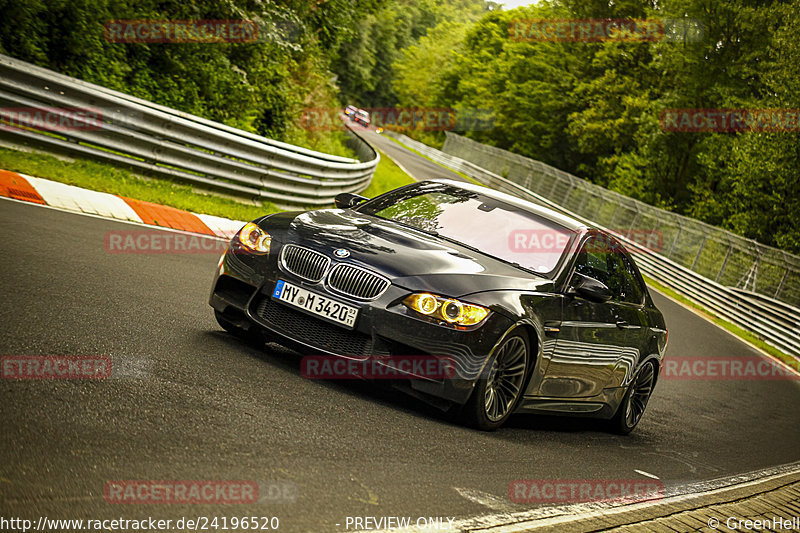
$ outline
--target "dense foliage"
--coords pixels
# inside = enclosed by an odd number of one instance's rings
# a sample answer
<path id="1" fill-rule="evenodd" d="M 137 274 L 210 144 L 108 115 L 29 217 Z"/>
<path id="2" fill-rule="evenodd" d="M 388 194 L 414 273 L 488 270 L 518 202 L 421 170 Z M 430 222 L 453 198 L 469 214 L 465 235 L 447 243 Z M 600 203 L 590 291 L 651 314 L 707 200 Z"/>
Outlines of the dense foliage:
<path id="1" fill-rule="evenodd" d="M 398 92 L 395 88 L 395 83 L 402 83 L 407 72 L 395 73 L 396 62 L 407 48 L 426 36 L 429 29 L 442 25 L 456 25 L 460 27 L 477 20 L 496 5 L 483 0 L 391 0 L 375 3 L 375 8 L 354 22 L 355 36 L 342 46 L 334 66 L 338 76 L 342 99 L 349 102 L 357 102 L 360 107 L 377 107 L 392 106 L 398 103 Z M 428 71 L 435 67 L 435 63 L 423 65 L 423 70 Z M 426 59 L 437 60 L 429 53 Z M 410 104 L 423 105 L 417 101 Z M 422 83 L 421 90 L 427 91 Z"/>

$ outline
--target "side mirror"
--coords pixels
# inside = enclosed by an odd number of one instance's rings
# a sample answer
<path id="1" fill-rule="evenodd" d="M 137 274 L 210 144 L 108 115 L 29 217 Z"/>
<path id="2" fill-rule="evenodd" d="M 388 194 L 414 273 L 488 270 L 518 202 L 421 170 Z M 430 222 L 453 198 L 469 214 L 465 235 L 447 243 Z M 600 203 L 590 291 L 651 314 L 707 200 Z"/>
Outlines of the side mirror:
<path id="1" fill-rule="evenodd" d="M 600 303 L 608 301 L 613 296 L 610 290 L 605 284 L 598 280 L 581 274 L 576 274 L 573 280 L 572 293 L 591 301 Z"/>
<path id="2" fill-rule="evenodd" d="M 355 194 L 349 193 L 341 193 L 335 196 L 334 200 L 336 208 L 342 209 L 351 208 L 355 206 L 364 201 L 368 200 L 368 198 Z"/>

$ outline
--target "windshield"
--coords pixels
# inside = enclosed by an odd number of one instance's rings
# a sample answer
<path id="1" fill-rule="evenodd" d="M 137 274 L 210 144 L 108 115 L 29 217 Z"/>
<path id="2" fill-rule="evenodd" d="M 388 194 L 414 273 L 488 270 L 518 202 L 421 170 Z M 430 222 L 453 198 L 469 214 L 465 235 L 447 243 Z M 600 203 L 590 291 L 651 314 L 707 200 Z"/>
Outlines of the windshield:
<path id="1" fill-rule="evenodd" d="M 394 221 L 466 246 L 485 254 L 545 276 L 553 273 L 575 235 L 573 231 L 540 216 L 515 206 L 478 193 L 440 184 L 426 184 L 415 188 L 396 191 L 377 198 L 360 206 L 359 212 Z"/>

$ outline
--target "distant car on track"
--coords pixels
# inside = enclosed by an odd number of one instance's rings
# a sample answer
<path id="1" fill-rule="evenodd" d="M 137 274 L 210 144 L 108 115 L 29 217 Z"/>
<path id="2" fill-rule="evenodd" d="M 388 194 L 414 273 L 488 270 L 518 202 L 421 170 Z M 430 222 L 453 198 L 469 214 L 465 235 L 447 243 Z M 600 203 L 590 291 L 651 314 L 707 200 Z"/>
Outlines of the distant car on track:
<path id="1" fill-rule="evenodd" d="M 357 110 L 356 106 L 351 105 L 347 105 L 344 111 L 344 115 L 352 116 Z"/>
<path id="2" fill-rule="evenodd" d="M 353 115 L 353 119 L 356 123 L 360 124 L 367 128 L 371 122 L 370 115 L 366 110 L 358 109 Z"/>
<path id="3" fill-rule="evenodd" d="M 278 213 L 259 218 L 241 228 L 220 261 L 209 301 L 222 328 L 241 337 L 276 341 L 306 354 L 357 360 L 389 358 L 412 354 L 425 357 L 448 357 L 455 365 L 455 376 L 438 379 L 409 373 L 393 385 L 458 415 L 465 422 L 484 431 L 498 428 L 515 412 L 579 415 L 609 419 L 614 430 L 628 434 L 640 421 L 656 382 L 668 339 L 665 323 L 628 251 L 611 235 L 545 208 L 485 187 L 445 180 L 413 183 L 369 200 L 354 194 L 337 195 L 335 209 Z"/>

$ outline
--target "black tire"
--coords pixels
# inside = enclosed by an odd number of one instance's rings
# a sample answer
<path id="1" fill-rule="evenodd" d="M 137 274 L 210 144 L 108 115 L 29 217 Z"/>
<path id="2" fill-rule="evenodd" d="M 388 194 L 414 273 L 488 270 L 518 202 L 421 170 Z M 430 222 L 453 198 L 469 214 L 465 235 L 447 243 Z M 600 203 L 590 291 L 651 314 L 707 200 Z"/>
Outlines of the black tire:
<path id="1" fill-rule="evenodd" d="M 504 338 L 494 351 L 482 375 L 477 382 L 470 398 L 461 411 L 461 417 L 467 425 L 486 431 L 494 431 L 504 424 L 513 412 L 523 395 L 532 361 L 529 339 L 522 329 L 517 329 Z"/>
<path id="2" fill-rule="evenodd" d="M 260 331 L 258 327 L 254 325 L 247 329 L 241 327 L 228 320 L 223 313 L 216 310 L 214 312 L 217 322 L 224 330 L 249 344 L 259 347 L 263 346 L 267 340 L 265 335 Z"/>
<path id="3" fill-rule="evenodd" d="M 655 364 L 651 361 L 647 361 L 640 368 L 630 385 L 615 415 L 611 420 L 611 429 L 618 434 L 626 435 L 632 432 L 641 420 L 655 384 L 656 372 Z"/>

